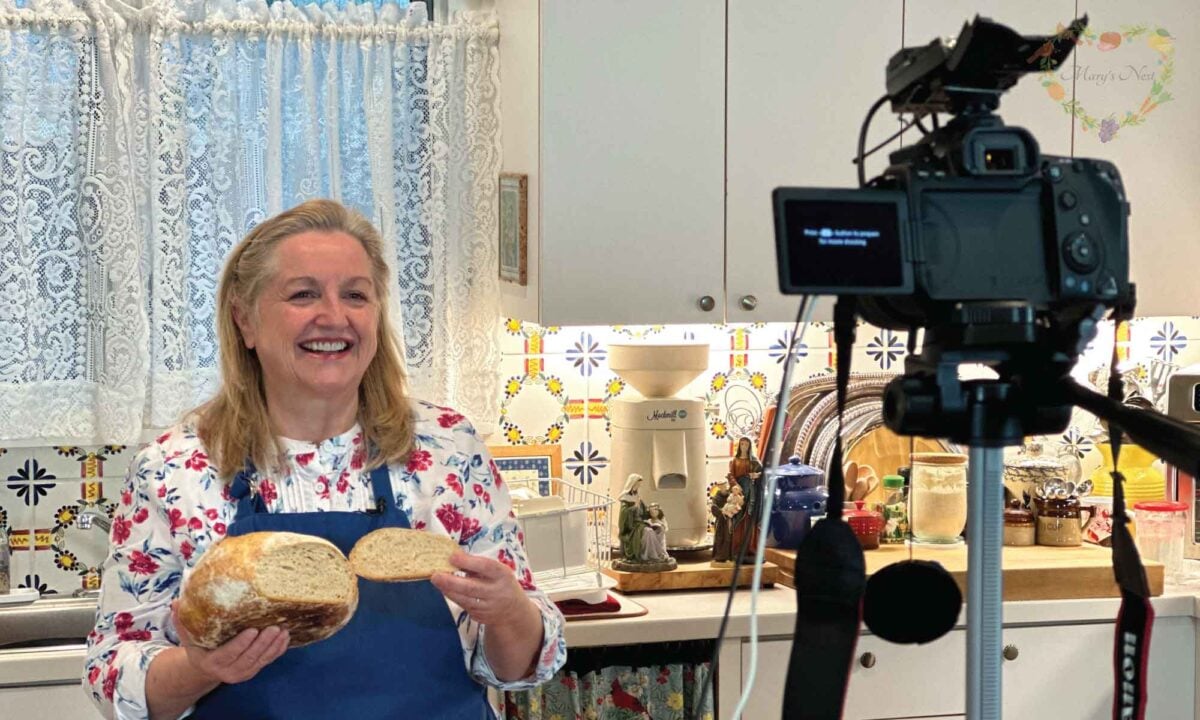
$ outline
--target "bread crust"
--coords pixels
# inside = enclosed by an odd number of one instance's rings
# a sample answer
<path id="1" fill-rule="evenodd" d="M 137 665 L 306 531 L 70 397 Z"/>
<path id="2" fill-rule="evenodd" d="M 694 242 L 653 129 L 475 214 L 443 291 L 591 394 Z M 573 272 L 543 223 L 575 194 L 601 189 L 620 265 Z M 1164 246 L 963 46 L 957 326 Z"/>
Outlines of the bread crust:
<path id="1" fill-rule="evenodd" d="M 459 569 L 450 563 L 449 558 L 461 546 L 451 538 L 425 531 L 394 527 L 384 527 L 371 532 L 359 539 L 349 554 L 349 561 L 353 572 L 364 579 L 382 582 L 402 582 L 428 579 L 436 572 L 454 573 Z M 412 560 L 413 566 L 407 569 L 391 572 L 372 563 L 368 556 L 371 548 L 385 548 L 388 553 Z"/>
<path id="2" fill-rule="evenodd" d="M 344 557 L 336 546 L 319 537 L 287 532 L 255 532 L 225 538 L 215 544 L 202 556 L 182 590 L 178 606 L 178 619 L 196 645 L 210 649 L 220 646 L 247 628 L 263 629 L 273 625 L 289 630 L 289 647 L 299 647 L 317 642 L 333 635 L 350 621 L 357 607 L 358 597 L 357 578 L 349 584 L 351 590 L 345 602 L 316 602 L 298 598 L 271 598 L 261 595 L 256 584 L 256 570 L 263 556 L 280 545 L 318 543 L 333 549 L 339 556 Z"/>

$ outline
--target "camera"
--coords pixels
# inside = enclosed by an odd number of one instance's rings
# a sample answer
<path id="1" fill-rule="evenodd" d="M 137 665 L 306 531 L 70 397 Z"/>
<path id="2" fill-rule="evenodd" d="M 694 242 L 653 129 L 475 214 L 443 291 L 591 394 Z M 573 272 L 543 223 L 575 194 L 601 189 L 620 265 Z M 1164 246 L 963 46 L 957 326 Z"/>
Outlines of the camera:
<path id="1" fill-rule="evenodd" d="M 889 384 L 884 396 L 884 423 L 899 434 L 947 437 L 956 442 L 993 447 L 1020 443 L 1022 436 L 1063 431 L 1069 422 L 1072 405 L 1060 389 L 1080 354 L 1095 335 L 1098 323 L 1109 311 L 1132 313 L 1135 291 L 1129 280 L 1128 203 L 1117 167 L 1104 160 L 1043 156 L 1033 135 L 1023 128 L 1006 126 L 996 113 L 1002 94 L 1027 73 L 1054 70 L 1068 57 L 1087 21 L 1086 16 L 1051 36 L 1025 36 L 978 15 L 953 42 L 902 49 L 888 63 L 885 94 L 868 113 L 858 140 L 859 189 L 777 187 L 773 194 L 779 285 L 785 294 L 832 294 L 852 301 L 856 315 L 881 328 L 925 332 L 921 352 L 905 359 L 905 374 Z M 868 183 L 862 172 L 866 131 L 873 113 L 887 101 L 895 113 L 909 114 L 923 138 L 890 154 L 890 167 Z M 958 367 L 977 363 L 994 369 L 999 381 L 985 384 L 959 382 Z M 939 126 L 939 113 L 952 118 Z"/>
<path id="2" fill-rule="evenodd" d="M 937 40 L 924 47 L 902 49 L 887 65 L 887 96 L 893 111 L 921 118 L 949 112 L 954 119 L 890 155 L 890 166 L 862 189 L 778 188 L 773 192 L 779 283 L 784 294 L 858 295 L 861 315 L 876 326 L 898 329 L 944 324 L 961 303 L 1018 301 L 1030 305 L 1036 312 L 1069 319 L 1086 314 L 1097 304 L 1110 307 L 1132 302 L 1132 289 L 1128 280 L 1127 200 L 1118 170 L 1107 161 L 1041 155 L 1036 139 L 1023 128 L 1006 126 L 995 112 L 1001 94 L 1026 73 L 1056 68 L 1069 54 L 1086 17 L 1054 36 L 1024 37 L 1002 25 L 977 17 L 950 47 Z"/>

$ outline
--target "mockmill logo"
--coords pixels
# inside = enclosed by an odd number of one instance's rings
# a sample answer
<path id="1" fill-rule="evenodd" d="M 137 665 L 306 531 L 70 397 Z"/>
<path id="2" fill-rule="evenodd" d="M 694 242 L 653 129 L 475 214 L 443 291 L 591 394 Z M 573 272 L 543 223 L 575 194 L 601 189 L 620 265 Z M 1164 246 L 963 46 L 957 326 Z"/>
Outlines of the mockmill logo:
<path id="1" fill-rule="evenodd" d="M 647 421 L 669 420 L 672 421 L 685 419 L 688 414 L 686 410 L 680 409 L 670 411 L 656 410 L 646 416 Z"/>

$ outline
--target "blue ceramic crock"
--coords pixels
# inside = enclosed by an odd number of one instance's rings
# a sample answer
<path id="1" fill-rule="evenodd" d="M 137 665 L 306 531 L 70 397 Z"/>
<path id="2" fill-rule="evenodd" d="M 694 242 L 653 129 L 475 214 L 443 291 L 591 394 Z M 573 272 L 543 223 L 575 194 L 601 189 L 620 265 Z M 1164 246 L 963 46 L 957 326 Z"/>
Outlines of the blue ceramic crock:
<path id="1" fill-rule="evenodd" d="M 767 546 L 790 550 L 798 548 L 814 522 L 826 514 L 828 493 L 823 472 L 812 466 L 802 463 L 799 456 L 793 455 L 785 465 L 768 471 L 776 480 Z"/>

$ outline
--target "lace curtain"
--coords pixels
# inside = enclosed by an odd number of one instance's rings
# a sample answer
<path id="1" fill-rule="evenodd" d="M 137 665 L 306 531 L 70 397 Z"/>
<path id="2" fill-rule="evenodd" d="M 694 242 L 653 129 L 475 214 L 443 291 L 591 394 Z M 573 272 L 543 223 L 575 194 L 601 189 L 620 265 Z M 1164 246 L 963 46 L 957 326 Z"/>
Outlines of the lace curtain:
<path id="1" fill-rule="evenodd" d="M 426 23 L 423 6 L 320 4 L 226 0 L 190 2 L 163 0 L 137 8 L 111 0 L 0 0 L 0 437 L 95 443 L 136 441 L 144 427 L 164 427 L 210 394 L 218 381 L 214 307 L 217 280 L 226 252 L 258 221 L 311 197 L 334 197 L 360 210 L 380 226 L 389 245 L 395 278 L 393 320 L 402 332 L 414 395 L 457 407 L 479 422 L 496 418 L 498 282 L 495 243 L 499 141 L 497 29 L 493 14 L 458 14 L 449 23 Z"/>

